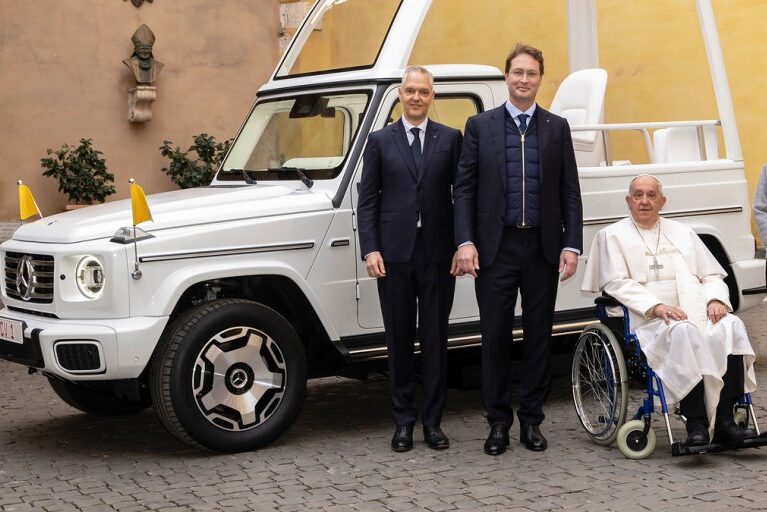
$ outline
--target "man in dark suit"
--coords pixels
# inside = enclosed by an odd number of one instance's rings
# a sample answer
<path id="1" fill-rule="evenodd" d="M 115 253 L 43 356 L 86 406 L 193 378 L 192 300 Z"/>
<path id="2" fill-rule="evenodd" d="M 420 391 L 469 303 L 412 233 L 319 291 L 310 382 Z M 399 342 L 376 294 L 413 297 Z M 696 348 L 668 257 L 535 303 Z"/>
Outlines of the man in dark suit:
<path id="1" fill-rule="evenodd" d="M 582 207 L 577 170 L 569 126 L 566 120 L 535 105 L 535 99 L 544 71 L 542 52 L 532 47 L 518 44 L 506 59 L 505 73 L 510 99 L 504 105 L 472 117 L 467 122 L 454 193 L 458 274 L 468 273 L 476 277 L 475 288 L 479 307 L 482 336 L 482 394 L 491 430 L 484 447 L 486 454 L 497 455 L 504 452 L 509 443 L 509 429 L 514 419 L 511 406 L 510 359 L 514 311 L 518 290 L 522 298 L 523 354 L 518 415 L 520 423 L 520 441 L 530 450 L 543 451 L 548 443 L 538 427 L 544 418 L 542 406 L 550 383 L 550 339 L 557 288 L 557 273 L 562 282 L 574 274 L 582 247 Z"/>
<path id="2" fill-rule="evenodd" d="M 391 442 L 392 449 L 399 452 L 411 450 L 413 428 L 417 414 L 414 405 L 414 341 L 416 337 L 416 316 L 418 320 L 417 336 L 420 343 L 424 397 L 422 416 L 424 439 L 432 449 L 448 449 L 449 441 L 440 428 L 446 393 L 447 352 L 446 347 L 448 319 L 452 303 L 455 282 L 451 272 L 451 259 L 454 255 L 452 191 L 461 144 L 461 132 L 427 119 L 428 111 L 434 97 L 433 76 L 424 67 L 412 66 L 406 70 L 398 93 L 404 114 L 401 119 L 369 136 L 365 153 L 358 205 L 358 220 L 361 251 L 370 277 L 376 277 L 387 342 L 390 391 L 396 429 Z"/>

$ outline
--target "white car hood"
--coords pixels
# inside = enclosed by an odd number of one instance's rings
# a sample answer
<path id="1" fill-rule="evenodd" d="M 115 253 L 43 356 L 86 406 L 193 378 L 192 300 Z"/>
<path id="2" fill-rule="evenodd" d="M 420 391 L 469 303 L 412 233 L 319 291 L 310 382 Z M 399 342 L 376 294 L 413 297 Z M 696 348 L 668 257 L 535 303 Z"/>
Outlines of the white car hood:
<path id="1" fill-rule="evenodd" d="M 292 183 L 288 186 L 280 185 L 254 185 L 239 187 L 203 187 L 156 194 L 146 197 L 154 221 L 142 222 L 139 227 L 147 233 L 162 229 L 174 228 L 204 223 L 212 223 L 267 216 L 315 211 L 333 208 L 331 200 L 324 191 L 305 190 Z M 13 239 L 20 241 L 58 243 L 71 243 L 110 237 L 121 227 L 132 225 L 130 200 L 121 200 L 54 215 L 22 226 L 14 233 Z"/>

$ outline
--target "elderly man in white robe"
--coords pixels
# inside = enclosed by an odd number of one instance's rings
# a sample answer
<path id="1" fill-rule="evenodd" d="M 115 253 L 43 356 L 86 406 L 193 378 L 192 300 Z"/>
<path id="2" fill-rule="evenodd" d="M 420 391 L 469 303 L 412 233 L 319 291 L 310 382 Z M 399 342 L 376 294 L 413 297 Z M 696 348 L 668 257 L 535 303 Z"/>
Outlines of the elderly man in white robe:
<path id="1" fill-rule="evenodd" d="M 737 442 L 754 435 L 752 431 L 737 426 L 733 419 L 733 407 L 744 391 L 752 392 L 756 387 L 753 365 L 755 356 L 742 321 L 732 313 L 728 289 L 723 279 L 727 274 L 692 229 L 679 222 L 660 218 L 659 214 L 666 201 L 660 181 L 651 175 L 641 175 L 632 179 L 626 199 L 631 215 L 597 232 L 591 247 L 582 286 L 583 291 L 604 291 L 628 308 L 632 327 L 650 366 L 661 378 L 668 404 L 679 403 L 681 414 L 686 417 L 687 446 L 709 445 L 711 432 L 715 443 Z"/>

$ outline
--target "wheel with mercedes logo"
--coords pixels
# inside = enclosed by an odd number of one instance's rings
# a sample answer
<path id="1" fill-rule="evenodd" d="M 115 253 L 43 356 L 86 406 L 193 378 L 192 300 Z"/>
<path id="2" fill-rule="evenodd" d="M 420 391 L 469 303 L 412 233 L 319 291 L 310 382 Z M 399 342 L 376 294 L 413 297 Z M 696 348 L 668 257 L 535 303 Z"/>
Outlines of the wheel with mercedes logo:
<path id="1" fill-rule="evenodd" d="M 274 440 L 287 430 L 299 413 L 305 395 L 307 372 L 305 350 L 296 332 L 289 322 L 276 311 L 262 304 L 242 299 L 221 299 L 198 306 L 184 314 L 166 331 L 154 356 L 150 374 L 150 384 L 153 404 L 162 424 L 176 437 L 187 444 L 223 452 L 236 452 L 256 449 Z"/>

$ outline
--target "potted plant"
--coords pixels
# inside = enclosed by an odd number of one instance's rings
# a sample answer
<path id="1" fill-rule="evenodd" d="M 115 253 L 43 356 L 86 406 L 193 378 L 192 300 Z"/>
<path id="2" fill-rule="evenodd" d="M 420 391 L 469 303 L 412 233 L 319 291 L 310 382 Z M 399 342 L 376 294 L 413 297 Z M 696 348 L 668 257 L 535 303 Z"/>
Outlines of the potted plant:
<path id="1" fill-rule="evenodd" d="M 102 153 L 94 148 L 91 139 L 81 138 L 78 146 L 70 146 L 65 144 L 58 150 L 47 149 L 48 157 L 42 158 L 41 163 L 44 176 L 57 179 L 59 183 L 58 190 L 68 195 L 69 204 L 64 208 L 68 210 L 98 202 L 103 203 L 108 196 L 115 193 L 115 189 L 113 185 L 114 175 L 108 172 L 105 160 L 101 157 Z"/>
<path id="2" fill-rule="evenodd" d="M 177 185 L 183 189 L 206 185 L 210 183 L 218 166 L 222 161 L 232 142 L 232 139 L 217 143 L 214 137 L 204 133 L 193 136 L 193 144 L 185 151 L 181 151 L 179 146 L 172 148 L 172 142 L 167 140 L 163 141 L 163 145 L 159 148 L 163 157 L 170 159 L 170 165 L 161 169 Z M 193 160 L 188 154 L 193 151 L 197 154 L 197 159 Z"/>

